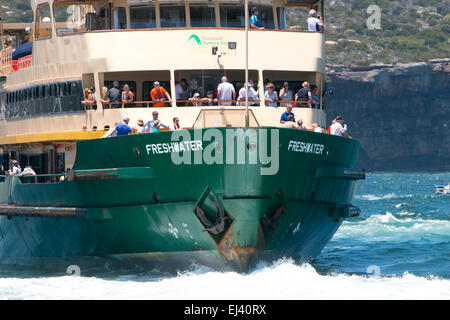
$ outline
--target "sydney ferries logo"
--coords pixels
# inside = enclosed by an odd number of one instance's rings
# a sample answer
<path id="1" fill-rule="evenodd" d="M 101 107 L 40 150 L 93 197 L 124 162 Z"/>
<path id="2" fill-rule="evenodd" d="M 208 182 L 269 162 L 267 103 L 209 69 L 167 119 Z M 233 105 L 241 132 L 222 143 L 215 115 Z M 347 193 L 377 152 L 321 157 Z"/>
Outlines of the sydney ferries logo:
<path id="1" fill-rule="evenodd" d="M 195 41 L 199 46 L 203 43 L 202 42 L 201 39 L 196 35 L 194 34 L 189 37 L 187 42 Z"/>
<path id="2" fill-rule="evenodd" d="M 228 46 L 228 41 L 224 41 L 223 36 L 209 37 L 202 36 L 201 39 L 198 35 L 194 34 L 191 34 L 187 40 L 187 43 L 195 43 L 199 46 Z"/>

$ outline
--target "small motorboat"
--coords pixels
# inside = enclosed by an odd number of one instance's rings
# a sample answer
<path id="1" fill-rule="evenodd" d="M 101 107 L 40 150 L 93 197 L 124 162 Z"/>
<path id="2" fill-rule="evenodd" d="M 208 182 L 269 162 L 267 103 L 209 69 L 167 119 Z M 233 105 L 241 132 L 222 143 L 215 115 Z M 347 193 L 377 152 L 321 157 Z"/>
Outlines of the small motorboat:
<path id="1" fill-rule="evenodd" d="M 450 183 L 446 185 L 441 184 L 443 185 L 438 185 L 434 186 L 436 187 L 436 194 L 450 194 Z"/>

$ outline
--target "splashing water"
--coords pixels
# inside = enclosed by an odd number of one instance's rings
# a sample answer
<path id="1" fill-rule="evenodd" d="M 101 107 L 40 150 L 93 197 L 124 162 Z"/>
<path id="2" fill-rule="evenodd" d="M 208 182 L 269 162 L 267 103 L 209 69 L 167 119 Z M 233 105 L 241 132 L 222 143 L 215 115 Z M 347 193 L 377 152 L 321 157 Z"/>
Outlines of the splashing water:
<path id="1" fill-rule="evenodd" d="M 359 183 L 354 203 L 362 209 L 362 216 L 346 220 L 320 256 L 310 264 L 298 265 L 288 258 L 273 262 L 262 262 L 248 274 L 229 272 L 218 272 L 202 266 L 194 266 L 175 275 L 156 270 L 131 274 L 127 272 L 101 272 L 92 277 L 58 276 L 43 274 L 20 273 L 15 270 L 0 269 L 0 299 L 230 299 L 331 299 L 450 299 L 450 196 L 434 195 L 434 185 L 442 181 L 450 181 L 450 173 L 442 174 L 369 174 L 366 180 Z"/>

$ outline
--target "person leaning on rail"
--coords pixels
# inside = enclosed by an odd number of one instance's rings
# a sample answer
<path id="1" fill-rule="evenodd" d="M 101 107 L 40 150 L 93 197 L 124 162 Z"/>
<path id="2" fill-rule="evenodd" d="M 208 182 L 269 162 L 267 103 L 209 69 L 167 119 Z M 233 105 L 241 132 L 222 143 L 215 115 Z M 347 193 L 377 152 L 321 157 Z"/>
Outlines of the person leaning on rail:
<path id="1" fill-rule="evenodd" d="M 302 87 L 295 95 L 295 101 L 300 103 L 296 103 L 296 107 L 309 107 L 311 100 L 312 102 L 312 97 L 311 90 L 309 82 L 305 81 L 302 83 Z"/>
<path id="2" fill-rule="evenodd" d="M 168 101 L 166 102 L 171 103 L 171 98 L 168 92 L 160 85 L 159 81 L 155 81 L 154 84 L 154 88 L 151 90 L 150 95 L 154 103 L 153 107 L 164 107 L 166 103 L 162 101 Z"/>
<path id="3" fill-rule="evenodd" d="M 107 132 L 103 137 L 104 138 L 110 137 L 114 135 L 115 134 L 118 136 L 122 136 L 131 134 L 132 133 L 132 129 L 131 128 L 128 124 L 129 123 L 129 119 L 128 117 L 124 117 L 123 119 L 123 123 L 120 123 L 116 125 L 114 129 Z"/>
<path id="4" fill-rule="evenodd" d="M 111 108 L 121 108 L 121 101 L 122 103 L 121 95 L 121 91 L 119 87 L 119 83 L 118 81 L 114 81 L 113 83 L 113 87 L 108 91 L 106 102 L 107 100 L 107 103 L 111 103 Z"/>
<path id="5" fill-rule="evenodd" d="M 153 111 L 152 115 L 152 119 L 147 121 L 144 125 L 144 132 L 149 133 L 153 132 L 154 123 L 157 121 L 158 121 L 159 125 L 164 128 L 168 128 L 170 127 L 160 122 L 158 118 L 159 116 L 159 115 L 157 111 Z"/>
<path id="6" fill-rule="evenodd" d="M 338 116 L 337 118 L 336 116 L 335 122 L 330 128 L 330 134 L 339 136 L 343 136 L 351 139 L 352 137 L 349 135 L 347 133 L 343 125 L 344 121 L 344 120 L 343 116 Z"/>
<path id="7" fill-rule="evenodd" d="M 251 10 L 252 15 L 250 19 L 250 29 L 264 30 L 264 28 L 261 24 L 259 20 L 258 15 L 259 13 L 257 8 L 255 7 L 254 6 Z"/>

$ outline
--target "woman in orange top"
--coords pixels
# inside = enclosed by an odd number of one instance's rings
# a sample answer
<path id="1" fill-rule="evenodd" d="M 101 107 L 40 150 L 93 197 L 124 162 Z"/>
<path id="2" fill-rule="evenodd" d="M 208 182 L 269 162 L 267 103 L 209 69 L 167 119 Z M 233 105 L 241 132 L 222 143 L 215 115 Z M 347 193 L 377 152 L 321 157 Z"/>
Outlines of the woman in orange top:
<path id="1" fill-rule="evenodd" d="M 155 80 L 154 84 L 154 88 L 151 90 L 150 94 L 153 102 L 155 102 L 153 106 L 154 107 L 164 107 L 165 105 L 164 100 L 168 100 L 169 103 L 171 103 L 171 98 L 167 91 L 162 87 L 161 87 L 159 82 Z"/>

